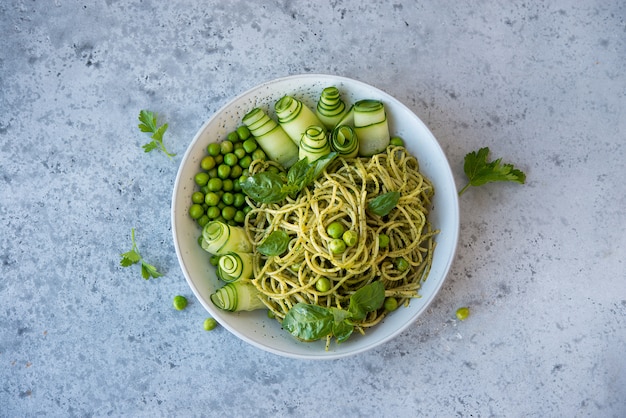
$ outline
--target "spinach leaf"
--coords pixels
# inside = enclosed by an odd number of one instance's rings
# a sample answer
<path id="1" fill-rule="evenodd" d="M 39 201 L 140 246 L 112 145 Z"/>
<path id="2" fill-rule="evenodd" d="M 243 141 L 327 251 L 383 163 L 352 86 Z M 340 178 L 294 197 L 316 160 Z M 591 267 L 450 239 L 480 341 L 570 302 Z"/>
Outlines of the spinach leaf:
<path id="1" fill-rule="evenodd" d="M 264 255 L 269 256 L 277 256 L 283 254 L 287 249 L 290 239 L 289 235 L 285 231 L 281 230 L 276 230 L 269 234 L 260 244 L 257 248 L 258 252 Z"/>
<path id="2" fill-rule="evenodd" d="M 302 303 L 298 303 L 289 310 L 282 321 L 282 327 L 298 339 L 309 342 L 321 339 L 332 333 L 334 321 L 333 313 L 328 309 L 317 305 L 313 305 Z"/>
<path id="3" fill-rule="evenodd" d="M 364 286 L 358 290 L 351 296 L 348 311 L 352 314 L 352 318 L 358 321 L 364 319 L 367 313 L 378 309 L 383 306 L 385 295 L 384 285 L 380 281 L 376 281 Z"/>
<path id="4" fill-rule="evenodd" d="M 399 200 L 400 196 L 400 192 L 396 191 L 393 191 L 382 194 L 371 200 L 368 204 L 368 210 L 373 213 L 379 216 L 384 216 L 388 214 L 397 204 Z"/>
<path id="5" fill-rule="evenodd" d="M 265 171 L 246 178 L 246 179 L 241 185 L 243 191 L 254 200 L 261 203 L 274 203 L 283 200 L 287 194 L 284 188 L 285 183 L 283 179 L 279 174 L 268 171 Z"/>

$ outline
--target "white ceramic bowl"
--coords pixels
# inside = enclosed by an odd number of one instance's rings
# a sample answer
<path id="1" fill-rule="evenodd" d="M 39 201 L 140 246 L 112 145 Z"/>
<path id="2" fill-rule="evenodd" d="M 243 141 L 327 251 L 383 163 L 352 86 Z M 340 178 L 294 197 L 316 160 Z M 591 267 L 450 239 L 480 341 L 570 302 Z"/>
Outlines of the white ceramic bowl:
<path id="1" fill-rule="evenodd" d="M 217 112 L 202 126 L 190 144 L 182 160 L 174 186 L 171 210 L 173 237 L 178 259 L 183 273 L 195 296 L 211 315 L 225 328 L 249 344 L 281 356 L 304 359 L 334 359 L 360 353 L 385 343 L 405 330 L 423 313 L 439 291 L 452 263 L 457 245 L 459 229 L 459 212 L 456 187 L 448 162 L 436 139 L 420 119 L 403 104 L 381 90 L 356 80 L 330 75 L 308 74 L 285 77 L 264 83 L 236 97 Z M 324 349 L 325 341 L 306 343 L 298 341 L 280 327 L 279 322 L 268 318 L 265 311 L 233 313 L 218 310 L 210 300 L 210 296 L 220 285 L 208 255 L 196 242 L 201 230 L 188 214 L 192 194 L 196 189 L 194 178 L 209 143 L 219 141 L 241 124 L 242 116 L 255 107 L 262 107 L 273 117 L 273 104 L 286 94 L 296 97 L 313 109 L 323 88 L 336 85 L 348 105 L 360 99 L 378 99 L 385 103 L 391 134 L 401 136 L 410 152 L 418 158 L 421 171 L 434 183 L 435 195 L 429 219 L 433 227 L 441 231 L 436 238 L 437 245 L 430 274 L 420 290 L 421 298 L 413 299 L 408 307 L 401 307 L 363 335 L 356 333 L 342 344 L 332 343 L 329 352 Z"/>

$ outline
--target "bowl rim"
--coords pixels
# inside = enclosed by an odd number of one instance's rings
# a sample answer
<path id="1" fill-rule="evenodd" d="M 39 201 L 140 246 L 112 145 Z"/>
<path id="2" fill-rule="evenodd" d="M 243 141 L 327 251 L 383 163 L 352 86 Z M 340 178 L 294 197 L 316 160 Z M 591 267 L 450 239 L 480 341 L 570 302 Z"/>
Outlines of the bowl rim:
<path id="1" fill-rule="evenodd" d="M 371 90 L 402 107 L 413 115 L 418 123 L 430 134 L 434 146 L 441 160 L 446 162 L 446 183 L 450 182 L 456 191 L 454 177 L 448 160 L 439 142 L 419 116 L 402 102 L 383 90 L 359 80 L 343 76 L 319 73 L 305 73 L 285 76 L 265 81 L 246 90 L 232 98 L 213 113 L 201 126 L 188 144 L 177 171 L 172 193 L 170 213 L 170 219 L 173 239 L 178 262 L 186 281 L 196 298 L 207 311 L 225 328 L 231 333 L 248 344 L 270 353 L 284 357 L 305 360 L 329 360 L 352 356 L 365 352 L 382 345 L 396 337 L 407 329 L 423 314 L 438 295 L 447 277 L 456 256 L 460 231 L 460 216 L 458 196 L 455 192 L 451 194 L 452 201 L 449 208 L 454 224 L 454 233 L 450 236 L 451 250 L 445 264 L 441 269 L 441 278 L 434 289 L 428 296 L 428 300 L 423 302 L 421 311 L 403 323 L 387 336 L 383 338 L 376 339 L 353 350 L 349 351 L 332 353 L 326 352 L 310 354 L 301 354 L 265 345 L 253 338 L 244 334 L 225 321 L 220 321 L 220 313 L 216 307 L 210 305 L 202 296 L 185 265 L 177 232 L 176 217 L 176 197 L 182 181 L 181 174 L 192 152 L 193 145 L 199 140 L 209 126 L 226 110 L 242 99 L 269 86 L 295 80 L 318 80 L 322 78 L 329 78 L 345 84 L 358 85 L 363 88 Z"/>

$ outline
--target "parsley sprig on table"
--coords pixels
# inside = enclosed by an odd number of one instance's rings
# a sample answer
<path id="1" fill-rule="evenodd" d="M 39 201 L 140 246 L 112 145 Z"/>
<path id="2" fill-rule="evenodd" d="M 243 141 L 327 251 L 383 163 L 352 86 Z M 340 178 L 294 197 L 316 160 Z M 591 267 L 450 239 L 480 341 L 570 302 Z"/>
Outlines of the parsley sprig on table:
<path id="1" fill-rule="evenodd" d="M 170 159 L 177 154 L 169 153 L 168 151 L 163 143 L 163 136 L 168 127 L 168 123 L 158 126 L 157 120 L 157 116 L 155 113 L 145 110 L 141 110 L 138 118 L 141 123 L 138 126 L 142 132 L 152 133 L 151 137 L 152 141 L 142 146 L 145 152 L 149 152 L 155 149 L 161 149 Z"/>
<path id="2" fill-rule="evenodd" d="M 135 230 L 133 227 L 131 230 L 131 236 L 132 246 L 131 250 L 122 254 L 121 255 L 120 265 L 123 267 L 128 267 L 137 263 L 141 263 L 141 273 L 143 278 L 147 280 L 150 278 L 157 278 L 163 275 L 158 271 L 156 267 L 148 263 L 143 259 L 138 250 L 135 239 Z"/>
<path id="3" fill-rule="evenodd" d="M 516 182 L 524 185 L 526 176 L 523 172 L 516 168 L 511 164 L 501 164 L 501 158 L 491 162 L 487 162 L 487 158 L 490 151 L 487 146 L 476 151 L 466 154 L 464 162 L 464 172 L 470 181 L 458 192 L 459 196 L 465 192 L 470 186 L 480 186 L 490 182 L 503 181 Z"/>

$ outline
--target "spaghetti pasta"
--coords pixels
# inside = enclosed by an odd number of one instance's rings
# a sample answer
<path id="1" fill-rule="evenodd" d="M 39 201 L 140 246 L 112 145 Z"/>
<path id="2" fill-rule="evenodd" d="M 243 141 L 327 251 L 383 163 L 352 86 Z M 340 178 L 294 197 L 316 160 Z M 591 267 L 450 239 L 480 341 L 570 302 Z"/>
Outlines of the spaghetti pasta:
<path id="1" fill-rule="evenodd" d="M 310 187 L 303 189 L 296 198 L 288 197 L 280 203 L 260 204 L 248 198 L 248 204 L 253 208 L 245 218 L 245 230 L 253 246 L 254 285 L 264 297 L 263 301 L 280 322 L 291 307 L 300 302 L 327 307 L 346 308 L 351 295 L 363 286 L 378 280 L 384 284 L 386 297 L 398 298 L 398 304 L 407 303 L 412 297 L 419 297 L 418 292 L 429 271 L 435 246 L 434 237 L 438 231 L 432 231 L 427 216 L 434 190 L 432 183 L 420 173 L 417 159 L 402 146 L 389 146 L 386 151 L 369 158 L 336 158 Z M 357 232 L 357 243 L 336 255 L 328 248 L 332 239 L 327 232 L 328 224 L 340 222 L 346 231 Z M 287 251 L 279 256 L 266 256 L 255 250 L 266 236 L 275 230 L 283 230 L 291 238 Z M 387 216 L 374 215 L 368 208 L 368 203 L 378 196 L 391 191 L 400 192 L 400 199 Z M 375 325 L 387 314 L 382 308 L 369 314 L 359 326 L 365 328 Z M 267 169 L 267 162 L 255 161 L 249 168 L 251 175 Z M 322 278 L 328 279 L 331 284 L 327 291 L 318 291 L 315 283 Z M 389 237 L 389 242 L 382 245 L 379 237 L 383 234 Z M 397 262 L 404 259 L 404 267 L 400 268 Z"/>

